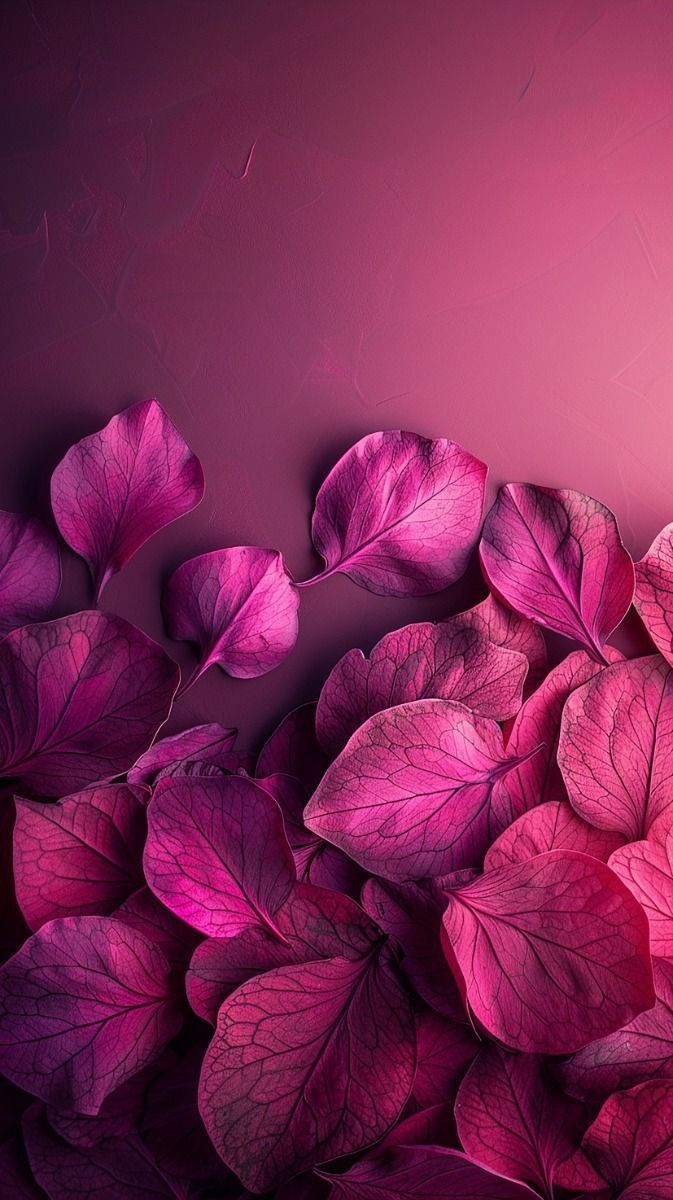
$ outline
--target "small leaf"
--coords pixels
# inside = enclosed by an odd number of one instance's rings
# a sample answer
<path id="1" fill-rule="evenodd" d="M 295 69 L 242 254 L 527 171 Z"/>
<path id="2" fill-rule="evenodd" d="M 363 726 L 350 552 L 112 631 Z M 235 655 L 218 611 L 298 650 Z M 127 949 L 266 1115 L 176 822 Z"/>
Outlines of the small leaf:
<path id="1" fill-rule="evenodd" d="M 191 728 L 157 741 L 139 758 L 128 773 L 128 783 L 153 786 L 158 778 L 182 774 L 209 774 L 234 770 L 238 759 L 232 752 L 237 733 L 236 729 L 228 729 L 216 723 L 208 723 Z"/>
<path id="2" fill-rule="evenodd" d="M 656 537 L 646 554 L 635 566 L 635 586 L 634 605 L 656 647 L 669 664 L 673 666 L 673 524 L 666 526 Z"/>

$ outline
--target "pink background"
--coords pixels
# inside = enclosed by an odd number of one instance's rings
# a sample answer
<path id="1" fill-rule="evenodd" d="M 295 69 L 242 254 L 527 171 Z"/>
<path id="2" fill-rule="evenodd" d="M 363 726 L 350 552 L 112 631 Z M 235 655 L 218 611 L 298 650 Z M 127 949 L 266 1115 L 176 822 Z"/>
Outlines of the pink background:
<path id="1" fill-rule="evenodd" d="M 158 599 L 162 580 L 184 557 L 222 545 L 248 542 L 280 548 L 298 577 L 317 569 L 307 533 L 312 494 L 335 457 L 367 430 L 401 426 L 454 438 L 490 463 L 492 485 L 512 478 L 576 487 L 598 496 L 616 510 L 625 539 L 637 556 L 673 514 L 673 421 L 671 307 L 673 272 L 673 4 L 666 0 L 150 0 L 17 0 L 3 8 L 3 122 L 0 131 L 0 360 L 4 409 L 0 445 L 0 506 L 47 515 L 48 474 L 66 447 L 133 399 L 158 395 L 203 461 L 209 488 L 201 509 L 155 538 L 106 592 L 105 604 L 163 638 Z M 180 705 L 176 725 L 209 718 L 240 725 L 246 742 L 265 733 L 288 707 L 313 696 L 339 654 L 411 619 L 445 616 L 481 594 L 475 571 L 464 584 L 427 601 L 385 601 L 338 577 L 302 595 L 300 640 L 292 657 L 271 676 L 244 684 L 212 671 Z M 61 611 L 87 602 L 85 569 L 69 555 Z M 173 647 L 182 663 L 192 662 L 186 646 Z"/>

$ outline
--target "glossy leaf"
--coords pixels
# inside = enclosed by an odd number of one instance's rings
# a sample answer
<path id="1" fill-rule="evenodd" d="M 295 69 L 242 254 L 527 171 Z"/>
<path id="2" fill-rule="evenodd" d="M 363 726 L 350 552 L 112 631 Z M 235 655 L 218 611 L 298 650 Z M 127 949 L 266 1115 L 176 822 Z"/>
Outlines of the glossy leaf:
<path id="1" fill-rule="evenodd" d="M 15 628 L 44 619 L 49 616 L 60 590 L 61 572 L 59 551 L 52 534 L 37 520 L 8 512 L 0 511 L 0 637 Z"/>
<path id="2" fill-rule="evenodd" d="M 134 405 L 112 418 L 102 430 L 81 440 L 69 450 L 54 471 L 51 483 L 51 503 L 57 525 L 67 544 L 88 563 L 98 598 L 109 579 L 123 567 L 154 533 L 194 508 L 203 496 L 204 484 L 201 466 L 157 400 L 147 400 Z"/>
<path id="3" fill-rule="evenodd" d="M 480 549 L 482 565 L 487 579 L 496 594 L 519 613 L 580 643 L 595 657 L 602 661 L 604 643 L 625 616 L 632 602 L 634 586 L 634 565 L 621 540 L 614 515 L 603 504 L 579 492 L 512 483 L 500 489 L 496 503 L 486 519 Z"/>
<path id="4" fill-rule="evenodd" d="M 401 430 L 369 434 L 353 446 L 336 464 L 318 491 L 312 522 L 312 536 L 315 547 L 326 563 L 323 575 L 344 572 L 357 584 L 377 594 L 396 596 L 418 596 L 440 591 L 462 575 L 479 533 L 487 468 L 457 444 L 443 439 L 431 440 Z"/>

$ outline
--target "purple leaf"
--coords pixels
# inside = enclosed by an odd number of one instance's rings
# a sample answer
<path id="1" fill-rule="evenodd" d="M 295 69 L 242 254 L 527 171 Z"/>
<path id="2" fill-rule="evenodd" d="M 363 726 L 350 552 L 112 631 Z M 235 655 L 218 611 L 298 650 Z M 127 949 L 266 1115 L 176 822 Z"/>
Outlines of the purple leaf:
<path id="1" fill-rule="evenodd" d="M 137 1137 L 132 1134 L 123 1138 L 111 1138 L 93 1147 L 75 1146 L 59 1138 L 50 1125 L 41 1106 L 36 1105 L 24 1116 L 24 1134 L 31 1167 L 36 1178 L 51 1200 L 142 1200 L 175 1200 L 175 1193 L 158 1170 Z"/>
<path id="2" fill-rule="evenodd" d="M 389 879 L 403 880 L 435 876 L 478 863 L 485 850 L 490 836 L 490 796 L 494 783 L 520 761 L 506 753 L 500 728 L 493 720 L 477 717 L 461 703 L 441 700 L 421 700 L 373 715 L 354 735 L 322 780 L 305 809 L 305 824 L 315 833 L 338 846 L 368 870 Z"/>
<path id="3" fill-rule="evenodd" d="M 111 913 L 142 881 L 142 853 L 145 836 L 144 792 L 124 784 L 110 784 L 77 793 L 53 805 L 20 799 L 16 800 L 17 815 L 14 830 L 14 869 L 17 898 L 27 922 L 32 931 L 56 917 Z"/>
<path id="4" fill-rule="evenodd" d="M 131 895 L 114 913 L 115 917 L 142 934 L 162 951 L 170 965 L 184 975 L 195 947 L 199 944 L 201 937 L 196 931 L 168 910 L 152 893 L 147 887 L 142 887 Z"/>
<path id="5" fill-rule="evenodd" d="M 164 1175 L 186 1181 L 216 1179 L 223 1181 L 227 1174 L 207 1135 L 198 1111 L 197 1097 L 200 1071 L 204 1052 L 202 1045 L 196 1045 L 185 1054 L 173 1059 L 155 1078 L 148 1088 L 143 1116 L 139 1128 L 140 1137 L 150 1152 L 152 1158 Z"/>
<path id="6" fill-rule="evenodd" d="M 634 605 L 656 647 L 669 664 L 673 665 L 673 524 L 667 526 L 657 535 L 645 556 L 635 566 L 635 586 Z"/>
<path id="7" fill-rule="evenodd" d="M 296 885 L 274 918 L 282 941 L 260 926 L 251 926 L 234 937 L 221 939 L 209 938 L 194 951 L 187 978 L 187 992 L 190 1003 L 196 1014 L 214 1025 L 221 1002 L 241 984 L 255 975 L 279 966 L 298 964 L 320 958 L 336 957 L 357 958 L 367 954 L 380 937 L 380 932 L 356 903 L 348 897 L 321 887 L 301 883 Z"/>
<path id="8" fill-rule="evenodd" d="M 608 1098 L 583 1138 L 582 1148 L 602 1176 L 612 1187 L 618 1200 L 670 1200 L 673 1190 L 673 1081 L 652 1081 L 616 1094 Z"/>
<path id="9" fill-rule="evenodd" d="M 490 593 L 482 602 L 470 609 L 456 615 L 450 620 L 457 626 L 475 629 L 495 645 L 524 654 L 529 663 L 529 674 L 526 680 L 527 689 L 531 684 L 537 685 L 547 665 L 547 651 L 544 637 L 540 629 L 526 618 L 498 602 Z"/>
<path id="10" fill-rule="evenodd" d="M 201 1077 L 200 1109 L 206 1128 L 219 1154 L 247 1188 L 262 1192 L 321 1161 L 358 1151 L 380 1138 L 395 1122 L 408 1098 L 414 1074 L 415 1052 L 412 1010 L 389 949 L 384 944 L 361 960 L 338 958 L 272 970 L 245 983 L 220 1007 L 217 1028 L 205 1058 Z"/>
<path id="11" fill-rule="evenodd" d="M 37 624 L 11 632 L 0 644 L 0 774 L 16 781 L 18 789 L 28 789 L 40 795 L 62 795 L 111 778 L 128 769 L 168 716 L 180 671 L 157 644 L 125 620 L 92 612 L 83 612 L 42 624 Z"/>
<path id="12" fill-rule="evenodd" d="M 183 1023 L 169 988 L 169 967 L 163 954 L 142 935 L 113 918 L 86 916 L 51 921 L 27 941 L 17 954 L 0 968 L 0 1068 L 13 1082 L 53 1105 L 88 1115 L 97 1115 L 107 1095 L 152 1060 Z"/>
<path id="13" fill-rule="evenodd" d="M 37 520 L 12 513 L 0 511 L 0 636 L 20 626 L 47 618 L 59 593 L 61 580 L 60 556 L 56 543 L 50 532 Z"/>
<path id="14" fill-rule="evenodd" d="M 161 602 L 168 633 L 173 639 L 190 641 L 199 648 L 199 663 L 189 683 L 195 682 L 211 665 L 217 665 L 230 676 L 246 679 L 258 677 L 274 669 L 287 657 L 297 639 L 299 594 L 278 552 L 247 546 L 237 546 L 198 556 L 182 564 L 169 579 Z"/>
<path id="15" fill-rule="evenodd" d="M 341 571 L 359 585 L 377 594 L 402 597 L 419 596 L 443 590 L 462 575 L 479 533 L 487 467 L 455 443 L 442 439 L 432 441 L 409 432 L 387 431 L 368 435 L 359 441 L 336 464 L 318 491 L 312 522 L 312 536 L 315 547 L 326 563 L 321 578 Z"/>
<path id="16" fill-rule="evenodd" d="M 479 1048 L 479 1042 L 466 1025 L 451 1021 L 430 1010 L 419 1012 L 416 1020 L 417 1042 L 417 1067 L 413 1088 L 413 1098 L 423 1108 L 429 1108 L 455 1098 L 457 1086 Z"/>
<path id="17" fill-rule="evenodd" d="M 535 1193 L 526 1186 L 489 1171 L 459 1151 L 436 1146 L 399 1146 L 365 1158 L 342 1175 L 325 1175 L 333 1185 L 329 1200 L 436 1200 L 535 1200 Z"/>
<path id="18" fill-rule="evenodd" d="M 579 492 L 512 483 L 502 488 L 485 522 L 480 551 L 485 576 L 496 594 L 515 610 L 546 627 L 580 642 L 593 656 L 602 661 L 605 642 L 625 616 L 632 602 L 634 586 L 634 566 L 621 540 L 614 515 L 603 504 Z"/>
<path id="19" fill-rule="evenodd" d="M 673 958 L 673 831 L 670 827 L 670 813 L 668 818 L 669 830 L 661 842 L 652 840 L 632 842 L 616 850 L 611 857 L 609 865 L 623 881 L 642 906 L 649 921 L 651 951 L 654 956 Z"/>
<path id="20" fill-rule="evenodd" d="M 293 710 L 286 716 L 264 744 L 258 760 L 255 773 L 261 778 L 279 774 L 285 774 L 299 779 L 310 792 L 316 787 L 327 765 L 327 758 L 317 739 L 315 726 L 316 703 L 308 703 Z"/>
<path id="21" fill-rule="evenodd" d="M 553 851 L 514 865 L 487 872 L 473 883 L 449 893 L 444 922 L 447 953 L 474 1014 L 488 1032 L 509 1047 L 529 1053 L 565 1054 L 614 1031 L 655 1003 L 647 923 L 644 912 L 621 881 L 605 864 L 573 851 Z"/>
<path id="22" fill-rule="evenodd" d="M 153 1065 L 134 1075 L 107 1096 L 96 1116 L 85 1116 L 50 1107 L 46 1112 L 52 1129 L 62 1138 L 76 1146 L 91 1147 L 110 1137 L 125 1137 L 135 1129 L 142 1113 L 146 1088 L 157 1068 Z"/>
<path id="23" fill-rule="evenodd" d="M 396 939 L 403 951 L 402 968 L 416 992 L 432 1009 L 458 1021 L 465 1019 L 465 1011 L 451 970 L 442 951 L 440 939 L 442 917 L 446 907 L 446 898 L 439 889 L 412 883 L 396 885 L 378 880 L 370 880 L 363 886 L 362 901 L 366 910 L 385 932 Z"/>
<path id="24" fill-rule="evenodd" d="M 400 704 L 427 698 L 439 698 L 461 702 L 481 716 L 504 720 L 514 715 L 521 705 L 522 689 L 528 666 L 527 660 L 522 654 L 496 646 L 475 629 L 461 626 L 457 618 L 441 624 L 423 623 L 410 625 L 386 635 L 366 657 L 358 649 L 351 650 L 335 665 L 321 691 L 316 717 L 318 738 L 331 757 L 340 752 L 352 734 L 373 714 Z"/>
<path id="25" fill-rule="evenodd" d="M 511 824 L 489 848 L 483 864 L 486 870 L 521 862 L 548 851 L 557 850 L 574 850 L 607 862 L 611 854 L 623 844 L 623 838 L 621 834 L 594 828 L 578 816 L 567 801 L 547 801 L 525 813 Z"/>
<path id="26" fill-rule="evenodd" d="M 209 723 L 194 727 L 155 742 L 136 762 L 128 773 L 128 781 L 132 784 L 153 785 L 157 779 L 168 775 L 210 773 L 215 769 L 223 771 L 235 770 L 236 756 L 231 754 L 236 738 L 237 730 L 225 728 L 217 723 Z"/>
<path id="27" fill-rule="evenodd" d="M 45 1194 L 35 1181 L 27 1161 L 22 1141 L 19 1136 L 15 1135 L 0 1143 L 0 1194 L 4 1195 L 7 1200 L 45 1200 Z"/>
<path id="28" fill-rule="evenodd" d="M 562 710 L 567 699 L 575 689 L 600 672 L 601 668 L 582 650 L 570 654 L 551 670 L 541 685 L 525 702 L 514 722 L 507 744 L 510 754 L 523 757 L 524 761 L 496 786 L 494 797 L 498 826 L 503 829 L 519 816 L 545 801 L 560 801 L 568 798 L 557 762 L 557 750 Z M 616 651 L 606 648 L 607 656 L 617 655 Z M 532 757 L 530 752 L 537 747 L 542 747 Z"/>
<path id="29" fill-rule="evenodd" d="M 653 966 L 656 1000 L 654 1007 L 640 1014 L 619 1030 L 603 1038 L 595 1040 L 572 1056 L 561 1068 L 563 1084 L 570 1093 L 593 1101 L 603 1099 L 612 1093 L 655 1078 L 673 1078 L 673 963 L 655 959 Z"/>
<path id="30" fill-rule="evenodd" d="M 162 779 L 148 808 L 148 836 L 144 859 L 146 880 L 158 899 L 179 917 L 207 936 L 231 937 L 249 927 L 261 925 L 279 936 L 273 917 L 288 896 L 295 879 L 294 861 L 285 834 L 280 810 L 269 794 L 249 779 L 236 776 L 214 778 L 182 777 Z"/>
<path id="31" fill-rule="evenodd" d="M 673 776 L 670 765 L 673 754 L 673 673 L 659 654 L 645 658 L 614 663 L 574 692 L 564 706 L 558 752 L 558 760 L 572 805 L 581 817 L 597 827 L 621 833 L 630 840 L 643 838 L 673 803 Z"/>
<path id="32" fill-rule="evenodd" d="M 492 1170 L 532 1185 L 546 1197 L 553 1198 L 557 1169 L 575 1151 L 582 1129 L 583 1112 L 581 1106 L 565 1098 L 561 1092 L 546 1081 L 542 1060 L 534 1055 L 514 1055 L 493 1044 L 482 1047 L 459 1087 L 455 1110 L 459 1138 L 466 1152 Z"/>
<path id="33" fill-rule="evenodd" d="M 51 499 L 55 520 L 66 542 L 89 566 L 98 599 L 108 580 L 123 567 L 153 534 L 194 508 L 203 497 L 204 485 L 201 466 L 157 400 L 147 400 L 134 405 L 112 418 L 102 430 L 81 440 L 69 450 L 52 474 Z"/>

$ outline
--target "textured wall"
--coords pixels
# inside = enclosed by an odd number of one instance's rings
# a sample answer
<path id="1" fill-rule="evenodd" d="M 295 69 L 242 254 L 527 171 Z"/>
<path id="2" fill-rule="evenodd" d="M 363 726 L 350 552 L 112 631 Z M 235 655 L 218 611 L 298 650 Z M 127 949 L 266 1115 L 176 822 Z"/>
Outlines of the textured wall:
<path id="1" fill-rule="evenodd" d="M 455 438 L 490 463 L 493 485 L 508 477 L 579 487 L 614 507 L 631 551 L 638 555 L 673 514 L 673 6 L 669 0 L 64 0 L 14 0 L 2 7 L 3 108 L 10 112 L 0 128 L 0 360 L 3 406 L 0 452 L 0 506 L 45 513 L 50 470 L 70 442 L 100 426 L 119 406 L 157 394 L 203 461 L 209 489 L 201 509 L 154 539 L 107 589 L 105 604 L 162 637 L 158 590 L 169 570 L 193 553 L 240 541 L 276 546 L 299 576 L 316 569 L 307 533 L 312 491 L 336 456 L 369 429 L 400 426 Z M 300 641 L 292 657 L 270 677 L 242 684 L 211 672 L 182 703 L 181 722 L 215 716 L 257 737 L 292 703 L 311 697 L 337 654 L 407 620 L 447 614 L 470 596 L 466 585 L 425 601 L 381 600 L 338 577 L 303 595 Z M 68 559 L 62 608 L 86 602 L 85 570 Z"/>

